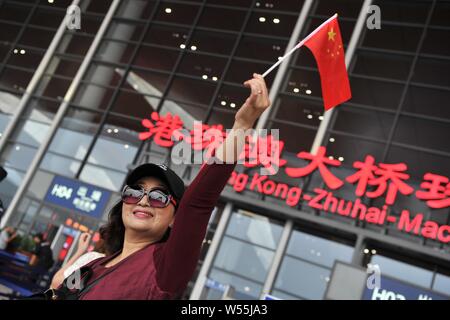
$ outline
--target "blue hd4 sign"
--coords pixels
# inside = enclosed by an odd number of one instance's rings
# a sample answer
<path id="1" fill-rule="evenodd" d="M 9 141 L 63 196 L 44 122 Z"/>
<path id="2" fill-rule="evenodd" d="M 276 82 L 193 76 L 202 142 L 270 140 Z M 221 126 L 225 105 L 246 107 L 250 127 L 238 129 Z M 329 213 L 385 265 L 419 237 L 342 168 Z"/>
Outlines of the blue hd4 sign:
<path id="1" fill-rule="evenodd" d="M 81 213 L 100 219 L 111 194 L 111 192 L 101 188 L 63 177 L 55 176 L 46 194 L 45 201 L 61 206 L 70 210 L 74 210 Z"/>

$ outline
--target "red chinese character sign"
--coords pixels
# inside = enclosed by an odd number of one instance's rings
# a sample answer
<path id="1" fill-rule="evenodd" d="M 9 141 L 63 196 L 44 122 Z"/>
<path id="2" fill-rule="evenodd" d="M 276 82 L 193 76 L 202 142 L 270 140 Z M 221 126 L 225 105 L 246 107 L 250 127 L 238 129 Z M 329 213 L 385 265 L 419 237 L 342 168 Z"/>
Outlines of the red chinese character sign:
<path id="1" fill-rule="evenodd" d="M 387 205 L 393 205 L 399 193 L 406 196 L 414 194 L 414 189 L 407 182 L 410 177 L 405 163 L 376 163 L 375 158 L 368 154 L 364 161 L 355 161 L 352 166 L 356 171 L 343 180 L 337 177 L 331 170 L 333 168 L 337 169 L 342 165 L 341 161 L 329 157 L 324 146 L 319 147 L 316 155 L 302 150 L 296 156 L 310 163 L 302 167 L 293 167 L 287 164 L 287 160 L 282 158 L 282 153 L 284 146 L 284 142 L 270 135 L 264 137 L 258 136 L 248 136 L 244 149 L 239 157 L 243 165 L 248 168 L 263 167 L 268 170 L 268 174 L 273 174 L 276 168 L 283 167 L 287 175 L 293 178 L 304 178 L 318 171 L 326 186 L 332 190 L 336 190 L 342 187 L 345 183 L 356 184 L 355 195 L 359 197 L 377 198 L 385 197 Z M 192 146 L 193 150 L 199 151 L 206 150 L 209 155 L 216 149 L 227 135 L 221 124 L 209 125 L 196 123 L 191 131 L 183 130 L 183 123 L 179 116 L 168 113 L 162 117 L 153 111 L 149 119 L 142 119 L 142 125 L 148 130 L 139 134 L 139 139 L 144 140 L 152 138 L 156 144 L 162 147 L 172 147 L 175 141 L 183 140 Z M 450 183 L 448 177 L 427 172 L 424 176 L 424 181 L 420 184 L 421 189 L 415 192 L 417 198 L 425 201 L 431 209 L 440 209 L 450 207 Z"/>
<path id="2" fill-rule="evenodd" d="M 430 173 L 426 173 L 424 176 L 425 181 L 420 184 L 421 190 L 416 191 L 416 197 L 422 200 L 426 200 L 428 206 L 435 209 L 439 209 L 446 208 L 450 207 L 450 187 L 449 178 L 447 177 Z"/>
<path id="3" fill-rule="evenodd" d="M 390 205 L 394 204 L 397 195 L 397 191 L 400 191 L 403 195 L 408 195 L 414 192 L 413 188 L 408 185 L 403 181 L 409 178 L 409 175 L 403 172 L 407 169 L 407 165 L 403 163 L 395 164 L 388 164 L 380 163 L 378 168 L 375 172 L 377 177 L 368 183 L 371 185 L 377 186 L 376 190 L 372 192 L 367 192 L 367 195 L 372 198 L 376 198 L 382 196 L 387 190 L 386 199 L 386 203 Z"/>
<path id="4" fill-rule="evenodd" d="M 330 168 L 338 168 L 342 165 L 341 161 L 328 157 L 324 146 L 319 147 L 316 155 L 304 151 L 298 152 L 297 157 L 310 162 L 304 167 L 294 167 L 287 165 L 287 161 L 281 157 L 284 146 L 284 142 L 269 135 L 264 137 L 258 136 L 248 136 L 244 149 L 239 158 L 247 168 L 264 167 L 271 173 L 274 167 L 285 167 L 286 174 L 293 178 L 301 178 L 309 176 L 317 170 L 328 188 L 335 190 L 341 188 L 345 183 L 331 172 Z M 407 196 L 414 193 L 414 189 L 407 182 L 410 176 L 407 172 L 407 165 L 403 163 L 376 163 L 373 156 L 367 155 L 364 161 L 354 161 L 353 166 L 356 171 L 344 179 L 347 183 L 356 184 L 355 195 L 359 197 L 378 198 L 384 196 L 388 205 L 393 205 L 399 193 Z M 183 123 L 179 117 L 168 112 L 164 117 L 153 111 L 149 119 L 142 119 L 142 125 L 149 131 L 139 133 L 139 140 L 146 140 L 152 138 L 156 144 L 162 147 L 172 147 L 175 141 L 183 140 L 191 145 L 193 150 L 207 150 L 210 155 L 226 136 L 222 124 L 210 125 L 196 123 L 193 130 L 188 131 L 188 135 L 182 133 Z M 450 186 L 449 177 L 428 173 L 424 175 L 424 182 L 420 184 L 421 189 L 415 192 L 416 197 L 421 200 L 425 200 L 430 208 L 439 209 L 450 207 Z"/>
<path id="5" fill-rule="evenodd" d="M 328 169 L 327 165 L 334 166 L 340 166 L 341 162 L 337 160 L 331 159 L 325 156 L 326 152 L 326 148 L 322 146 L 318 150 L 317 154 L 314 155 L 310 153 L 306 152 L 299 152 L 296 156 L 302 159 L 311 160 L 310 164 L 305 167 L 301 168 L 286 168 L 286 173 L 290 176 L 295 178 L 307 176 L 317 169 L 318 169 L 327 186 L 331 189 L 336 189 L 340 188 L 344 183 L 339 179 Z"/>
<path id="6" fill-rule="evenodd" d="M 181 120 L 178 115 L 172 116 L 172 114 L 168 112 L 165 116 L 161 116 L 156 112 L 151 113 L 151 119 L 142 119 L 142 125 L 149 130 L 139 134 L 139 139 L 144 140 L 148 139 L 153 136 L 155 143 L 162 147 L 171 147 L 174 143 L 172 139 L 172 136 L 175 131 L 182 128 L 183 124 Z M 155 121 L 154 124 L 151 120 Z"/>
<path id="7" fill-rule="evenodd" d="M 357 172 L 352 175 L 347 177 L 346 181 L 353 184 L 358 181 L 355 194 L 360 197 L 365 195 L 369 182 L 375 179 L 374 171 L 378 169 L 377 166 L 374 165 L 375 161 L 374 157 L 367 155 L 365 161 L 366 162 L 354 161 L 353 167 L 358 170 Z"/>
<path id="8" fill-rule="evenodd" d="M 358 182 L 355 194 L 358 196 L 366 196 L 370 198 L 378 198 L 386 193 L 386 204 L 392 205 L 395 201 L 398 191 L 405 195 L 413 193 L 414 189 L 403 181 L 408 179 L 409 175 L 403 172 L 408 168 L 405 163 L 394 164 L 388 164 L 380 163 L 378 166 L 374 165 L 375 159 L 371 156 L 366 156 L 365 162 L 355 161 L 353 167 L 359 170 L 356 173 L 346 178 L 346 181 L 353 183 Z M 368 185 L 377 187 L 374 191 L 367 191 Z"/>
<path id="9" fill-rule="evenodd" d="M 259 166 L 263 166 L 269 174 L 275 174 L 278 168 L 284 166 L 288 162 L 280 157 L 284 146 L 284 142 L 277 139 L 271 135 L 266 136 L 246 136 L 246 142 L 244 149 L 239 157 L 239 160 L 244 160 L 243 165 L 248 168 L 253 168 Z"/>

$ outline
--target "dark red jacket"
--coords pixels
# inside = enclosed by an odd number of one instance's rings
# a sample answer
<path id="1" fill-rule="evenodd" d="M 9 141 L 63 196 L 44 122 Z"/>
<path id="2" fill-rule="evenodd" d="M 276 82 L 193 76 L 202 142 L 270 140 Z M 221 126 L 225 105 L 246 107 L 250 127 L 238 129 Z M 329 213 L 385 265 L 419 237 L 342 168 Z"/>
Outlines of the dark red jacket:
<path id="1" fill-rule="evenodd" d="M 129 256 L 110 268 L 105 268 L 104 265 L 118 254 L 99 259 L 89 264 L 93 270 L 93 274 L 88 284 L 107 272 L 110 272 L 98 281 L 87 293 L 82 294 L 81 299 L 173 299 L 178 298 L 185 289 L 195 270 L 198 262 L 200 251 L 211 213 L 236 164 L 205 164 L 185 192 L 176 213 L 174 225 L 169 238 L 166 242 L 151 244 Z"/>

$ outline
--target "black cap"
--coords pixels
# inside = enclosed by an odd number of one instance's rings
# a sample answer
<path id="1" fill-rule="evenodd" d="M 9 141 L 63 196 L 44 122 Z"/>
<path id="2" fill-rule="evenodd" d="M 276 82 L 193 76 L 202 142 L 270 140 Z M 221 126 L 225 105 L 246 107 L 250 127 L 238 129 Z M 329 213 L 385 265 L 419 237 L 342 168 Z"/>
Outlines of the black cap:
<path id="1" fill-rule="evenodd" d="M 126 180 L 126 185 L 131 185 L 135 184 L 138 180 L 144 177 L 154 177 L 158 178 L 167 184 L 170 192 L 178 204 L 183 196 L 185 190 L 185 186 L 183 180 L 172 170 L 163 164 L 146 163 L 137 167 L 132 171 L 129 174 Z"/>

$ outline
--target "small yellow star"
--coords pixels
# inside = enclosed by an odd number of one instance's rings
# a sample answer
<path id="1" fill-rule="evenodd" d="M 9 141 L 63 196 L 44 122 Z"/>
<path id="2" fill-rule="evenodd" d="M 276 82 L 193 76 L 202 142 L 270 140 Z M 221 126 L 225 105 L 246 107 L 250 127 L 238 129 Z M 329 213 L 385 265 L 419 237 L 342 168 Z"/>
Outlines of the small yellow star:
<path id="1" fill-rule="evenodd" d="M 334 41 L 334 38 L 336 34 L 333 30 L 333 28 L 331 28 L 331 29 L 328 33 L 328 40 L 330 40 Z"/>

